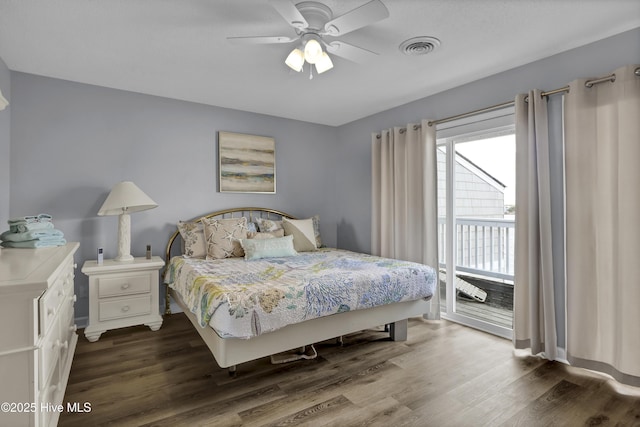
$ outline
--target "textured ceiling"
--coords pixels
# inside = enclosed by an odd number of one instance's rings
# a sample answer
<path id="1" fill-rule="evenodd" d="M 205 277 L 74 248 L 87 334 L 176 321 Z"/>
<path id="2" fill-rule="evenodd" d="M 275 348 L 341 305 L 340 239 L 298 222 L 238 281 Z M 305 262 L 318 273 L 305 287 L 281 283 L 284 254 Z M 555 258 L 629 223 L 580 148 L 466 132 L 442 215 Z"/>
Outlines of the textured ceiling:
<path id="1" fill-rule="evenodd" d="M 294 31 L 266 0 L 0 0 L 0 56 L 11 70 L 148 94 L 336 126 L 484 77 L 635 28 L 640 27 L 640 0 L 383 0 L 390 14 L 389 18 L 340 37 L 343 41 L 380 53 L 366 63 L 355 63 L 333 56 L 334 69 L 309 80 L 308 72 L 298 73 L 292 71 L 282 62 L 295 44 L 240 46 L 229 43 L 227 36 L 276 35 L 295 36 Z M 418 36 L 430 36 L 439 38 L 442 45 L 427 56 L 406 56 L 397 48 L 404 40 Z M 364 4 L 368 0 L 321 0 L 337 16 Z"/>

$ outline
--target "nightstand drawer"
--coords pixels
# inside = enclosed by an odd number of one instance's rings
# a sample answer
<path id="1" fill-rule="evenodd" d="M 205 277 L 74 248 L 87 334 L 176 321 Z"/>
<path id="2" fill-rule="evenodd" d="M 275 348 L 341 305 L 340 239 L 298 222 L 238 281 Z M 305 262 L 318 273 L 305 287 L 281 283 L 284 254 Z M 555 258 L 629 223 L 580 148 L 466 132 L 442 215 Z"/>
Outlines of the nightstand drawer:
<path id="1" fill-rule="evenodd" d="M 143 315 L 151 313 L 151 294 L 137 297 L 100 301 L 99 306 L 99 321 L 103 321 L 123 318 L 127 317 Z"/>
<path id="2" fill-rule="evenodd" d="M 112 297 L 113 296 L 127 295 L 139 293 L 149 293 L 151 290 L 151 276 L 147 273 L 141 273 L 139 274 L 131 273 L 123 276 L 113 277 L 98 277 L 98 298 Z"/>

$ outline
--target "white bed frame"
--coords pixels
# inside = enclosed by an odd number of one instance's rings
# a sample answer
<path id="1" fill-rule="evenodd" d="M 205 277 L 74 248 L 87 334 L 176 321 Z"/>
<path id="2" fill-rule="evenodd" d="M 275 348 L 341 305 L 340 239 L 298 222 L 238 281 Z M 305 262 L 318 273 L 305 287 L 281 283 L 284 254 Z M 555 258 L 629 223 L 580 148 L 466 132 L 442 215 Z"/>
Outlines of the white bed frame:
<path id="1" fill-rule="evenodd" d="M 202 328 L 196 317 L 184 303 L 179 293 L 166 286 L 165 314 L 171 314 L 169 296 L 173 298 L 190 320 L 211 351 L 220 368 L 229 368 L 229 373 L 234 375 L 238 364 L 334 338 L 382 325 L 389 325 L 389 331 L 392 341 L 403 341 L 407 339 L 408 318 L 422 315 L 428 312 L 430 303 L 428 299 L 423 299 L 340 313 L 295 324 L 249 339 L 222 338 L 210 327 Z M 196 220 L 202 217 L 213 218 L 224 218 L 245 216 L 251 221 L 259 217 L 278 219 L 282 217 L 295 218 L 283 212 L 264 208 L 249 207 L 219 211 L 200 216 Z M 171 237 L 167 245 L 165 257 L 168 266 L 173 251 L 172 247 L 180 233 L 176 231 Z"/>

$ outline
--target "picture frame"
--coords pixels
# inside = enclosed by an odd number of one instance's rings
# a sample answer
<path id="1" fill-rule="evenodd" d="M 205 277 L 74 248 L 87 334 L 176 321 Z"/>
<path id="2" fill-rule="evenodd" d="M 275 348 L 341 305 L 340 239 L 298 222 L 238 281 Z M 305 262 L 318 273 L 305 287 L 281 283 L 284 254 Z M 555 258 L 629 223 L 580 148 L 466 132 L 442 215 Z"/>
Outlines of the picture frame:
<path id="1" fill-rule="evenodd" d="M 219 192 L 266 193 L 274 194 L 276 190 L 275 147 L 275 139 L 270 137 L 222 131 L 218 131 L 218 144 Z"/>

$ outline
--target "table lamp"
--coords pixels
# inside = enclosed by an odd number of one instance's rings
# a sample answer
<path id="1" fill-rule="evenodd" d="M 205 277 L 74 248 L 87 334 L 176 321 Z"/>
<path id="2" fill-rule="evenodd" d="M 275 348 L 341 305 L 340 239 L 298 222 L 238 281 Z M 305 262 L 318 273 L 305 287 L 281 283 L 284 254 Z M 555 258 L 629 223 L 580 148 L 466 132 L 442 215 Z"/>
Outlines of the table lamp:
<path id="1" fill-rule="evenodd" d="M 134 259 L 130 252 L 130 240 L 131 236 L 130 213 L 142 211 L 157 207 L 158 205 L 132 182 L 128 181 L 124 181 L 115 185 L 101 207 L 97 214 L 98 216 L 113 215 L 119 215 L 118 234 L 118 254 L 114 261 L 131 261 Z"/>

